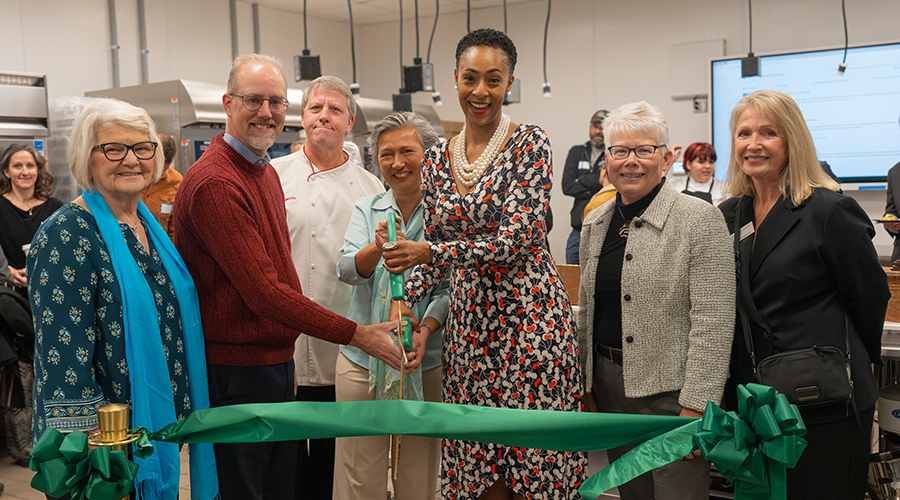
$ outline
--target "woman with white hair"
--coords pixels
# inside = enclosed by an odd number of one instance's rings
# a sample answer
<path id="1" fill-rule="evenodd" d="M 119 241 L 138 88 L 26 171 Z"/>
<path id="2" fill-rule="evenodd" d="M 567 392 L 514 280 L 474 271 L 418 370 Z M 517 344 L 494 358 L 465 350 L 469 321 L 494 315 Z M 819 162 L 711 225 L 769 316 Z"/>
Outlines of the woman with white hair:
<path id="1" fill-rule="evenodd" d="M 586 405 L 590 410 L 602 412 L 700 417 L 710 401 L 719 405 L 728 373 L 734 321 L 734 261 L 723 216 L 712 204 L 680 194 L 663 177 L 675 157 L 668 147 L 668 128 L 661 112 L 644 101 L 620 106 L 605 119 L 608 177 L 617 190 L 616 196 L 588 215 L 584 221 L 580 251 L 582 266 L 579 319 L 579 355 L 586 385 Z M 622 499 L 707 499 L 709 494 L 709 463 L 698 456 L 692 455 L 652 471 L 618 487 Z M 608 449 L 610 462 L 624 454 L 629 448 Z"/>
<path id="2" fill-rule="evenodd" d="M 98 433 L 97 408 L 111 402 L 131 406 L 129 425 L 157 429 L 209 405 L 204 345 L 196 291 L 185 265 L 163 229 L 139 199 L 140 193 L 162 175 L 163 155 L 154 123 L 144 110 L 114 99 L 100 99 L 87 104 L 76 120 L 66 156 L 76 181 L 84 188 L 82 195 L 53 214 L 41 227 L 32 243 L 27 262 L 32 312 L 35 319 L 35 391 L 33 433 L 36 441 L 50 426 L 64 432 Z M 152 456 L 137 461 L 141 465 L 134 484 L 140 498 L 176 499 L 179 487 L 179 453 L 177 444 L 158 442 Z M 218 494 L 212 445 L 191 445 L 192 498 L 210 500 Z"/>

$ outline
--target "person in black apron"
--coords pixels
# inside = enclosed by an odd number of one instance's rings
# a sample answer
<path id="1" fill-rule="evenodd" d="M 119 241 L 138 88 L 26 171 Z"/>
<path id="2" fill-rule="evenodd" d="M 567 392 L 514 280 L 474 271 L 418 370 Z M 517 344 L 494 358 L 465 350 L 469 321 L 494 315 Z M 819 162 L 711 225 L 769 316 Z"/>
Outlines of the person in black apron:
<path id="1" fill-rule="evenodd" d="M 688 173 L 682 193 L 701 199 L 713 205 L 713 191 L 716 181 L 713 177 L 715 169 L 716 154 L 714 149 L 709 143 L 698 142 L 692 144 L 685 149 L 683 162 L 684 170 Z M 716 191 L 721 191 L 721 186 Z"/>

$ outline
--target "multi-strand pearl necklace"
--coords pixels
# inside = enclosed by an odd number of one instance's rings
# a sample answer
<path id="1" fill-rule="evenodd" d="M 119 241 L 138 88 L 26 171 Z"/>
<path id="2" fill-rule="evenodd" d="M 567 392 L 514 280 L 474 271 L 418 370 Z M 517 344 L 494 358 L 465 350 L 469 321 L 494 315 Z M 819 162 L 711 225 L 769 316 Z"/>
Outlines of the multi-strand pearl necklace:
<path id="1" fill-rule="evenodd" d="M 465 125 L 456 140 L 453 153 L 453 171 L 457 181 L 470 188 L 477 183 L 497 155 L 503 144 L 510 122 L 509 118 L 502 114 L 500 122 L 484 151 L 473 164 L 469 164 L 466 155 L 466 129 Z"/>

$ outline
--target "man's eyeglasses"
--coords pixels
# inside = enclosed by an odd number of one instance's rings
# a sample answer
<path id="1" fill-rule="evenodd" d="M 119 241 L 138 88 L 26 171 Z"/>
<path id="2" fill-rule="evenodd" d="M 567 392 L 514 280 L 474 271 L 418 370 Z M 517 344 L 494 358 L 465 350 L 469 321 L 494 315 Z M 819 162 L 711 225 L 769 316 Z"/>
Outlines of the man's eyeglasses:
<path id="1" fill-rule="evenodd" d="M 149 160 L 154 157 L 158 144 L 156 142 L 141 142 L 131 145 L 127 145 L 119 143 L 107 143 L 96 146 L 91 149 L 97 149 L 101 150 L 106 158 L 111 161 L 118 161 L 122 160 L 126 157 L 129 150 L 133 151 L 135 157 L 141 160 Z"/>
<path id="2" fill-rule="evenodd" d="M 258 111 L 262 106 L 264 101 L 268 101 L 270 109 L 272 112 L 280 114 L 285 113 L 289 105 L 289 101 L 285 98 L 276 97 L 265 99 L 261 95 L 253 93 L 243 95 L 229 94 L 233 97 L 237 97 L 242 99 L 243 106 L 249 111 Z"/>
<path id="3" fill-rule="evenodd" d="M 648 159 L 652 157 L 658 148 L 666 147 L 666 145 L 640 145 L 634 148 L 631 148 L 623 146 L 612 146 L 608 147 L 609 154 L 612 158 L 620 160 L 625 159 L 629 156 L 632 151 L 633 151 L 638 159 Z"/>

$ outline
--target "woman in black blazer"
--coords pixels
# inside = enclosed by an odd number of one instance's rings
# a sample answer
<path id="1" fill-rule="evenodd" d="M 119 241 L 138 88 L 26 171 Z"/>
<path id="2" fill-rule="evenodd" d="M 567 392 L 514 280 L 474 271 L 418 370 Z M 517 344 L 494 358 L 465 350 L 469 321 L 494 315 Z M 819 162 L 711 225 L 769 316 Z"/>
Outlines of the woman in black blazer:
<path id="1" fill-rule="evenodd" d="M 749 318 L 749 323 L 757 362 L 771 354 L 793 349 L 829 345 L 845 350 L 846 324 L 845 317 L 849 317 L 851 365 L 855 401 L 860 421 L 850 405 L 839 405 L 802 412 L 807 428 L 807 447 L 796 468 L 787 470 L 788 499 L 825 498 L 851 500 L 864 498 L 874 407 L 878 394 L 870 363 L 880 363 L 880 342 L 887 303 L 890 296 L 886 278 L 871 240 L 875 233 L 867 215 L 854 199 L 837 193 L 838 185 L 821 171 L 813 142 L 799 107 L 787 93 L 761 90 L 744 97 L 733 110 L 731 121 L 732 147 L 728 173 L 730 195 L 735 196 L 720 205 L 732 234 L 736 227 L 741 234 L 738 300 L 748 301 L 739 290 L 748 290 L 768 329 Z M 735 396 L 735 385 L 756 381 L 739 319 L 736 326 L 729 384 L 725 396 Z"/>

